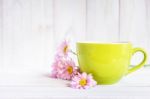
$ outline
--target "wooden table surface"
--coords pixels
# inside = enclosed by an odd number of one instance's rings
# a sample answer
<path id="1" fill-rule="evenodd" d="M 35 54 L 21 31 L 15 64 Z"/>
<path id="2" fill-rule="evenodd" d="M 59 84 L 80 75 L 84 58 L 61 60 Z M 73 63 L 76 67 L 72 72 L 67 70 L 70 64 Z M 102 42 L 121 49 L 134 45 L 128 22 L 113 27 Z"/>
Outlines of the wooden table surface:
<path id="1" fill-rule="evenodd" d="M 61 80 L 49 78 L 49 72 L 46 70 L 41 70 L 31 71 L 31 69 L 22 71 L 21 70 L 15 71 L 17 70 L 9 70 L 0 72 L 0 99 L 22 99 L 26 98 L 31 99 L 128 99 L 126 98 L 132 99 L 136 98 L 137 99 L 150 99 L 150 67 L 145 67 L 123 78 L 121 81 L 116 84 L 112 85 L 99 85 L 93 88 L 87 90 L 83 90 L 73 89 L 66 86 L 68 82 L 68 81 Z"/>

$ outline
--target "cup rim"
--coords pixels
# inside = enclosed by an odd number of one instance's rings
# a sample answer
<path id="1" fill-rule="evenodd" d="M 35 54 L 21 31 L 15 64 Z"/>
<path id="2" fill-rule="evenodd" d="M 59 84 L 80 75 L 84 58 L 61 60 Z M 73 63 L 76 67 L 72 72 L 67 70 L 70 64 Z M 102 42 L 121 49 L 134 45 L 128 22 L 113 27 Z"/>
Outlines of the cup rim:
<path id="1" fill-rule="evenodd" d="M 131 44 L 131 42 L 99 42 L 91 41 L 93 42 L 89 41 L 79 41 L 75 43 L 80 44 Z"/>

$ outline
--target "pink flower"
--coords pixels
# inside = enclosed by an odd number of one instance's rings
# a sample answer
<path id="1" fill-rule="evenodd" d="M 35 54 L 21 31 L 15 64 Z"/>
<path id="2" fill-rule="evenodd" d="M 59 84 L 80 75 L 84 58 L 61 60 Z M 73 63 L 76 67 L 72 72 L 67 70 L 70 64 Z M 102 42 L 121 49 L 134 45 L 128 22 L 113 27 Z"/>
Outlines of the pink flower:
<path id="1" fill-rule="evenodd" d="M 78 73 L 77 72 L 78 68 L 76 67 L 74 62 L 71 58 L 67 57 L 62 57 L 58 55 L 58 56 L 55 57 L 55 61 L 52 65 L 51 77 L 54 78 L 58 78 L 67 80 L 71 80 L 74 75 Z"/>
<path id="2" fill-rule="evenodd" d="M 51 77 L 54 78 L 60 78 L 62 73 L 62 69 L 64 65 L 63 60 L 63 58 L 61 58 L 58 56 L 56 56 L 55 59 L 54 63 L 52 65 Z"/>
<path id="3" fill-rule="evenodd" d="M 96 86 L 97 83 L 93 78 L 91 74 L 87 75 L 85 72 L 81 74 L 79 72 L 78 75 L 74 76 L 72 79 L 71 83 L 69 85 L 70 87 L 78 89 L 85 89 Z"/>
<path id="4" fill-rule="evenodd" d="M 68 56 L 68 52 L 71 52 L 76 55 L 77 54 L 73 52 L 73 51 L 69 49 L 69 44 L 67 40 L 64 40 L 60 45 L 58 49 L 58 53 L 57 51 L 54 62 L 52 65 L 51 77 L 54 78 L 58 78 L 66 80 L 72 80 L 70 84 L 69 85 L 70 87 L 80 89 L 85 89 L 95 86 L 97 83 L 93 78 L 91 74 L 87 75 L 89 74 L 83 73 L 81 74 L 80 70 L 76 65 L 75 67 L 75 62 Z"/>
<path id="5" fill-rule="evenodd" d="M 61 79 L 70 80 L 71 80 L 73 76 L 77 74 L 78 70 L 77 72 L 78 68 L 75 66 L 75 62 L 70 58 L 67 58 L 65 61 L 64 66 L 62 70 L 63 71 L 61 75 Z"/>
<path id="6" fill-rule="evenodd" d="M 60 45 L 58 48 L 58 50 L 57 54 L 59 54 L 61 56 L 67 56 L 69 51 L 69 42 L 66 40 L 64 40 Z"/>

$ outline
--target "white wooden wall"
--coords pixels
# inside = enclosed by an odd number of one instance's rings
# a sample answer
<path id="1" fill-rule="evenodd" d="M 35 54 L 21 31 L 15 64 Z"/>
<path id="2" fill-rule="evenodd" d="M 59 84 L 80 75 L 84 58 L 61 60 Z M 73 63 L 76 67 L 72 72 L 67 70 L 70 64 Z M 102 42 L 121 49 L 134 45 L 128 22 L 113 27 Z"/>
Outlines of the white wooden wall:
<path id="1" fill-rule="evenodd" d="M 150 56 L 150 0 L 0 0 L 0 68 L 32 68 L 49 67 L 52 55 L 56 46 L 63 38 L 68 37 L 76 41 L 81 40 L 100 41 L 107 42 L 130 41 L 136 46 L 145 48 Z M 140 57 L 137 57 L 136 61 Z M 147 63 L 150 63 L 150 59 Z"/>

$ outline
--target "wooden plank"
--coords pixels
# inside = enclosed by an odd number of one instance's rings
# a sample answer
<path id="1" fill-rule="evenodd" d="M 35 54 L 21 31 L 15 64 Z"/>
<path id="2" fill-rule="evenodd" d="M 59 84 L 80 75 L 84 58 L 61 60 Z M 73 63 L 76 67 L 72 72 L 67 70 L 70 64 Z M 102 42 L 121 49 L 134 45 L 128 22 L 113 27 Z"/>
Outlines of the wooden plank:
<path id="1" fill-rule="evenodd" d="M 107 42 L 115 42 L 119 41 L 119 10 L 119 0 L 87 0 L 87 29 L 86 40 L 90 41 Z"/>
<path id="2" fill-rule="evenodd" d="M 22 27 L 26 27 L 28 24 L 28 31 L 30 32 L 25 33 L 26 35 L 24 39 L 24 54 L 26 54 L 24 60 L 25 62 L 29 62 L 28 63 L 24 63 L 25 66 L 27 66 L 35 68 L 49 68 L 50 62 L 52 55 L 53 49 L 53 33 L 52 35 L 53 29 L 53 20 L 52 22 L 53 17 L 52 12 L 53 14 L 53 5 L 52 7 L 53 1 L 51 0 L 31 0 L 33 1 L 28 2 L 30 1 L 27 2 L 30 8 L 26 7 L 28 8 L 24 9 L 26 11 L 25 15 L 27 16 L 22 20 L 25 22 L 28 20 L 28 23 L 23 24 L 25 25 Z M 23 30 L 26 31 L 26 29 Z M 29 18 L 27 19 L 25 18 Z"/>
<path id="3" fill-rule="evenodd" d="M 44 62 L 43 60 L 45 68 L 48 68 L 48 70 L 51 64 L 51 61 L 53 57 L 54 51 L 54 41 L 53 37 L 54 39 L 53 31 L 54 33 L 54 29 L 53 26 L 54 28 L 53 19 L 53 0 L 44 0 L 43 3 L 43 15 L 42 20 L 43 20 L 42 22 L 44 23 L 43 28 L 43 32 L 42 30 L 43 35 L 42 40 L 42 44 L 44 49 L 43 50 L 44 54 L 43 52 L 43 56 Z"/>
<path id="4" fill-rule="evenodd" d="M 33 61 L 34 63 L 33 58 L 33 53 L 32 55 L 33 46 L 32 48 L 33 43 L 33 39 L 35 39 L 31 37 L 33 36 L 32 33 L 32 0 L 20 0 L 22 7 L 22 14 L 19 16 L 17 17 L 22 17 L 22 33 L 21 33 L 23 36 L 22 40 L 23 39 L 22 45 L 23 43 L 23 48 L 20 50 L 22 54 L 23 55 L 21 61 L 22 59 L 22 66 L 21 64 L 20 68 L 22 68 L 32 67 L 32 65 L 34 66 L 32 62 Z M 18 65 L 17 68 L 19 68 L 19 67 Z M 19 56 L 18 59 L 20 58 Z"/>
<path id="5" fill-rule="evenodd" d="M 32 48 L 29 46 L 26 47 L 25 45 L 29 45 L 25 43 L 25 39 L 27 36 L 29 41 L 30 41 L 29 37 L 30 37 L 31 30 L 30 25 L 31 27 L 31 22 L 30 18 L 31 12 L 30 6 L 31 6 L 29 1 L 21 0 L 5 0 L 3 4 L 3 15 L 4 19 L 3 21 L 3 25 L 4 31 L 3 29 L 4 35 L 3 34 L 4 48 L 4 66 L 6 69 L 9 68 L 16 68 L 16 67 L 20 68 L 24 67 L 28 67 L 29 63 L 29 62 L 26 61 L 26 55 L 28 60 L 29 59 L 31 60 L 32 53 L 31 56 L 29 56 L 25 48 Z M 27 63 L 28 63 L 28 65 L 26 65 Z M 28 9 L 29 7 L 29 11 Z M 29 32 L 29 36 L 28 34 Z"/>
<path id="6" fill-rule="evenodd" d="M 42 20 L 42 14 L 43 16 L 42 9 L 42 4 L 43 4 L 42 0 L 34 0 L 30 1 L 31 3 L 31 7 L 30 11 L 31 9 L 30 16 L 31 20 L 30 21 L 31 24 L 30 28 L 31 28 L 30 32 L 31 30 L 30 35 L 28 32 L 27 37 L 28 35 L 30 39 L 27 41 L 25 42 L 29 45 L 26 45 L 26 50 L 28 54 L 27 54 L 25 59 L 27 60 L 26 61 L 30 64 L 27 64 L 27 65 L 31 64 L 29 65 L 32 66 L 37 65 L 37 67 L 41 66 L 43 62 L 43 60 L 42 53 L 43 55 L 42 49 L 43 45 L 42 47 L 42 39 L 41 41 L 42 35 L 42 27 L 43 29 Z M 30 58 L 28 58 L 26 57 L 30 56 Z"/>
<path id="7" fill-rule="evenodd" d="M 146 25 L 147 33 L 147 45 L 146 49 L 148 52 L 148 60 L 147 64 L 150 64 L 150 57 L 149 59 L 150 51 L 150 0 L 146 0 L 146 16 L 147 22 L 146 20 L 147 27 Z"/>
<path id="8" fill-rule="evenodd" d="M 63 39 L 67 38 L 71 40 L 75 43 L 75 41 L 77 41 L 85 39 L 85 31 L 86 15 L 86 0 L 55 0 L 54 3 L 54 29 L 55 41 L 56 47 Z"/>
<path id="9" fill-rule="evenodd" d="M 50 40 L 52 32 L 52 28 L 49 26 L 53 23 L 52 20 L 52 0 L 49 1 L 45 0 L 47 1 L 41 0 L 32 0 L 31 3 L 31 25 L 32 23 L 31 28 L 30 39 L 31 44 L 28 46 L 32 46 L 27 48 L 28 52 L 32 55 L 30 60 L 27 60 L 31 63 L 29 64 L 35 65 L 35 63 L 38 67 L 42 67 L 45 66 L 45 61 L 49 61 L 47 60 L 49 59 L 45 58 L 45 56 L 46 54 L 46 57 L 48 57 L 47 55 L 51 55 L 48 53 L 47 53 L 50 46 L 52 47 L 51 44 Z M 45 6 L 50 6 L 46 8 Z M 49 50 L 50 53 L 52 51 L 50 50 Z M 44 11 L 47 10 L 46 12 Z M 48 45 L 49 47 L 47 47 Z M 45 14 L 46 13 L 48 14 Z M 48 19 L 45 19 L 46 18 Z M 33 49 L 30 49 L 31 48 Z"/>
<path id="10" fill-rule="evenodd" d="M 148 86 L 137 86 L 132 84 L 131 86 L 127 84 L 130 83 L 128 82 L 126 83 L 127 85 L 121 86 L 117 84 L 115 85 L 102 85 L 96 86 L 92 88 L 85 90 L 76 90 L 72 88 L 67 87 L 68 81 L 55 79 L 51 79 L 47 77 L 38 75 L 41 74 L 41 72 L 37 72 L 27 71 L 27 74 L 15 72 L 10 71 L 9 73 L 0 73 L 1 74 L 0 77 L 2 80 L 0 83 L 3 85 L 1 86 L 0 87 L 0 98 L 2 99 L 6 99 L 13 98 L 13 97 L 18 99 L 23 98 L 29 98 L 48 99 L 52 98 L 53 99 L 65 99 L 69 98 L 68 99 L 75 97 L 81 99 L 105 99 L 125 99 L 129 98 L 130 99 L 134 99 L 136 96 L 136 99 L 142 99 L 144 96 L 144 99 L 150 99 L 147 97 L 150 97 L 149 93 L 150 91 L 150 87 Z M 150 74 L 149 70 L 148 72 L 147 70 L 147 77 L 149 78 L 148 74 Z M 10 78 L 10 73 L 13 76 L 11 77 Z M 24 86 L 24 81 L 27 84 L 25 85 Z M 17 85 L 12 85 L 13 83 L 15 84 L 17 83 Z M 138 75 L 134 75 L 135 78 Z M 20 85 L 17 82 L 21 82 Z M 140 78 L 141 78 L 140 74 L 139 77 Z M 145 68 L 144 68 L 144 69 L 148 70 Z M 134 82 L 133 79 L 132 82 Z"/>
<path id="11" fill-rule="evenodd" d="M 149 0 L 121 0 L 120 3 L 120 40 L 123 41 L 129 41 L 133 43 L 134 47 L 141 47 L 145 49 L 148 53 L 149 55 L 150 53 L 150 38 L 149 40 L 150 35 L 149 31 L 150 23 L 150 7 L 149 9 L 150 4 Z M 141 54 L 137 54 L 132 60 L 132 64 L 136 64 L 139 63 L 140 60 L 142 60 L 142 56 Z M 149 64 L 150 63 L 150 59 L 149 58 L 147 64 Z"/>
<path id="12" fill-rule="evenodd" d="M 31 66 L 42 67 L 43 65 L 48 68 L 49 62 L 56 47 L 60 42 L 63 38 L 69 38 L 72 40 L 74 45 L 76 41 L 88 40 L 104 42 L 129 41 L 133 42 L 134 45 L 145 48 L 150 55 L 150 42 L 149 38 L 150 34 L 149 35 L 150 29 L 150 1 L 148 0 L 142 1 L 144 0 L 121 0 L 119 3 L 119 0 L 58 0 L 0 0 L 0 53 L 2 52 L 2 44 L 3 46 L 3 51 L 4 57 L 0 54 L 0 60 L 4 62 L 4 66 L 7 68 L 12 67 L 33 67 Z M 135 63 L 140 60 L 136 59 Z"/>
<path id="13" fill-rule="evenodd" d="M 41 75 L 49 72 L 49 70 L 48 69 L 44 70 L 41 69 L 37 71 L 35 70 L 26 69 L 22 71 L 22 69 L 7 69 L 6 71 L 0 72 L 0 98 L 3 99 L 12 98 L 14 97 L 15 99 L 17 98 L 19 99 L 24 97 L 25 98 L 36 98 L 45 99 L 46 97 L 49 99 L 52 97 L 52 99 L 56 98 L 60 99 L 64 98 L 65 99 L 68 97 L 68 99 L 72 97 L 79 97 L 79 99 L 83 98 L 86 99 L 101 99 L 102 97 L 106 97 L 103 99 L 113 99 L 110 97 L 114 97 L 114 99 L 122 99 L 123 96 L 126 99 L 129 97 L 133 97 L 137 99 L 143 99 L 143 96 L 145 96 L 144 99 L 148 99 L 150 98 L 145 98 L 146 96 L 149 97 L 150 87 L 150 76 L 149 78 L 150 73 L 150 69 L 148 66 L 147 68 L 143 68 L 140 70 L 136 72 L 129 75 L 116 84 L 112 85 L 101 85 L 85 90 L 78 90 L 71 88 L 70 89 L 67 85 L 69 82 L 65 80 L 55 79 L 50 78 L 46 75 Z"/>
<path id="14" fill-rule="evenodd" d="M 2 9 L 3 5 L 3 0 L 0 0 L 0 69 L 2 69 L 3 65 L 3 60 L 2 62 L 3 55 L 3 51 L 2 53 L 3 49 L 3 24 L 2 26 L 3 18 L 2 13 L 3 9 L 2 11 L 3 7 Z"/>
<path id="15" fill-rule="evenodd" d="M 3 13 L 4 20 L 3 24 L 4 32 L 3 38 L 4 44 L 4 64 L 6 68 L 11 68 L 9 67 L 16 68 L 23 68 L 21 67 L 30 68 L 39 68 L 44 66 L 49 67 L 50 54 L 52 53 L 52 45 L 53 47 L 52 38 L 52 30 L 53 24 L 52 17 L 52 0 L 5 0 L 3 6 L 4 6 Z"/>
<path id="16" fill-rule="evenodd" d="M 13 59 L 14 43 L 14 32 L 12 26 L 13 28 L 13 20 L 12 16 L 13 12 L 13 5 L 12 7 L 13 3 L 13 0 L 3 0 L 3 14 L 2 12 L 3 18 L 3 55 L 4 55 L 3 59 L 4 67 L 12 66 L 13 64 Z"/>
<path id="17" fill-rule="evenodd" d="M 12 62 L 10 66 L 10 63 L 8 67 L 12 66 L 13 68 L 17 67 L 21 67 L 24 66 L 24 43 L 23 45 L 24 41 L 24 37 L 25 33 L 23 31 L 22 16 L 23 18 L 22 14 L 24 13 L 23 10 L 24 5 L 22 1 L 23 0 L 12 0 L 12 2 L 10 6 L 9 6 L 10 8 L 8 9 L 8 13 L 10 13 L 11 21 L 12 22 L 11 25 L 12 23 L 11 31 L 9 31 L 7 36 L 7 38 L 9 34 L 12 34 L 10 42 L 12 42 L 12 47 L 11 52 L 12 50 L 11 55 L 12 55 L 11 60 Z M 8 23 L 6 25 L 10 23 L 8 21 Z M 7 2 L 8 4 L 9 0 Z M 12 13 L 9 12 L 12 11 Z"/>

